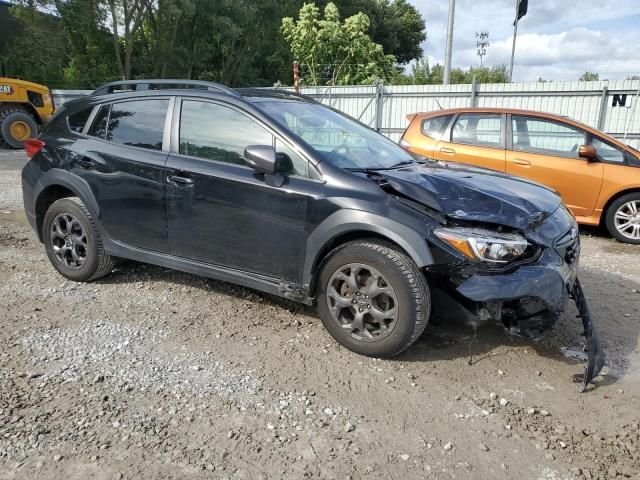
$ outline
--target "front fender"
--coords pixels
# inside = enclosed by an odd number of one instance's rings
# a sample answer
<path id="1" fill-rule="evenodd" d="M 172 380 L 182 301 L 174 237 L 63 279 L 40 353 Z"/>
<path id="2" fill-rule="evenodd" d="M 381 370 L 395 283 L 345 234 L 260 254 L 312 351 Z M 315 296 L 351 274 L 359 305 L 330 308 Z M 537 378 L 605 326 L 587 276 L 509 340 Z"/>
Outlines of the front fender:
<path id="1" fill-rule="evenodd" d="M 411 257 L 418 267 L 422 267 L 433 264 L 433 258 L 424 236 L 414 229 L 397 221 L 365 211 L 346 209 L 342 209 L 327 217 L 311 234 L 307 239 L 305 263 L 303 273 L 303 285 L 310 285 L 314 271 L 320 260 L 319 256 L 334 239 L 344 234 L 361 231 L 364 235 L 368 232 L 384 237 L 397 244 Z"/>

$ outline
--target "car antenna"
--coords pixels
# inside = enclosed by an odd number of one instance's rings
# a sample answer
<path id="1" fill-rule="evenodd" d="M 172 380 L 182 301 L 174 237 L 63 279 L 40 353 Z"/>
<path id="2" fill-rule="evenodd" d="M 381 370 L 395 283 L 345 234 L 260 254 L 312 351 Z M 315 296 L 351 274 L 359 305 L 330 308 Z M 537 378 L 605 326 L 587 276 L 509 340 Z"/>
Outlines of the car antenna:
<path id="1" fill-rule="evenodd" d="M 434 99 L 438 106 L 440 110 L 443 110 L 443 108 L 440 103 L 436 97 L 434 97 Z"/>

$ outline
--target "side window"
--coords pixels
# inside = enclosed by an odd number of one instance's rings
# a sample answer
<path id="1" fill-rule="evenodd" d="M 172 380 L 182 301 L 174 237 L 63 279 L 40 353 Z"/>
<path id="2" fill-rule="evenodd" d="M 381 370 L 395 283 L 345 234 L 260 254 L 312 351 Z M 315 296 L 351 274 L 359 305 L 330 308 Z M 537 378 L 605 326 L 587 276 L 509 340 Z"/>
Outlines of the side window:
<path id="1" fill-rule="evenodd" d="M 185 100 L 182 104 L 180 127 L 179 153 L 224 162 L 241 165 L 245 165 L 243 157 L 245 148 L 250 145 L 274 145 L 274 137 L 264 128 L 249 117 L 231 108 L 217 104 L 205 102 Z M 276 170 L 284 174 L 307 176 L 307 162 L 284 143 L 277 140 L 276 145 Z"/>
<path id="2" fill-rule="evenodd" d="M 294 175 L 307 177 L 307 161 L 305 160 L 288 146 L 284 143 L 276 139 L 276 171 L 286 175 Z"/>
<path id="3" fill-rule="evenodd" d="M 29 101 L 34 107 L 39 108 L 43 107 L 44 103 L 42 94 L 33 91 L 27 90 L 27 97 Z"/>
<path id="4" fill-rule="evenodd" d="M 501 114 L 466 114 L 462 113 L 458 118 L 451 132 L 451 142 L 491 147 L 502 147 L 501 136 Z"/>
<path id="5" fill-rule="evenodd" d="M 421 132 L 425 135 L 431 137 L 436 137 L 441 136 L 448 124 L 451 118 L 451 115 L 446 115 L 426 119 L 422 120 L 421 125 Z"/>
<path id="6" fill-rule="evenodd" d="M 151 100 L 140 100 L 113 104 L 109 116 L 106 140 L 119 144 L 157 150 L 162 150 L 162 145 L 165 117 L 169 103 L 168 99 L 155 99 Z"/>
<path id="7" fill-rule="evenodd" d="M 67 120 L 70 130 L 77 133 L 82 133 L 85 125 L 94 107 L 91 106 L 80 110 L 68 116 Z"/>
<path id="8" fill-rule="evenodd" d="M 605 161 L 615 163 L 624 163 L 624 154 L 622 151 L 606 142 L 603 141 L 596 137 L 593 137 L 591 143 L 596 149 L 598 157 Z"/>
<path id="9" fill-rule="evenodd" d="M 579 129 L 553 121 L 535 118 L 519 116 L 512 116 L 513 149 L 517 151 L 528 151 L 536 153 L 578 158 L 578 152 L 579 146 L 585 144 L 585 132 Z"/>
<path id="10" fill-rule="evenodd" d="M 109 105 L 102 105 L 99 110 L 91 126 L 88 131 L 89 135 L 104 139 L 106 135 L 107 123 L 111 106 Z"/>

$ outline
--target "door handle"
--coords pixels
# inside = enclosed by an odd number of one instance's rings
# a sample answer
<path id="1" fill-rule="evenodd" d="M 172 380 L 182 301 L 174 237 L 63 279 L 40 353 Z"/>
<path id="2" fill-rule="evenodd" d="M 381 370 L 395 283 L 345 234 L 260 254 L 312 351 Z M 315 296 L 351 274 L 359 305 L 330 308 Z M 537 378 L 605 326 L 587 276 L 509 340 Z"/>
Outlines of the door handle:
<path id="1" fill-rule="evenodd" d="M 190 178 L 182 176 L 176 175 L 172 175 L 167 177 L 167 182 L 172 185 L 176 186 L 181 187 L 191 186 L 193 184 L 193 180 Z"/>
<path id="2" fill-rule="evenodd" d="M 513 163 L 525 166 L 529 166 L 531 165 L 531 161 L 525 159 L 515 158 L 514 160 L 513 158 Z"/>
<path id="3" fill-rule="evenodd" d="M 92 169 L 95 168 L 95 162 L 91 160 L 82 158 L 77 160 L 78 165 L 82 168 L 86 170 Z"/>
<path id="4" fill-rule="evenodd" d="M 455 154 L 455 150 L 451 148 L 445 147 L 441 147 L 440 150 L 441 153 L 443 153 L 451 155 Z"/>

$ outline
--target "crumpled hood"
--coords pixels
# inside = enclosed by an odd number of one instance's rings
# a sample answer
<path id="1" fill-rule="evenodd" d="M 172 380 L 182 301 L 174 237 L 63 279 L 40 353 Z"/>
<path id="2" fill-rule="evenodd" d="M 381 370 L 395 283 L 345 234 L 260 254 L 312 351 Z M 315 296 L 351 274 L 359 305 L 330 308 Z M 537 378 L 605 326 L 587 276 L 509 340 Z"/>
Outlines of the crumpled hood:
<path id="1" fill-rule="evenodd" d="M 490 170 L 455 163 L 437 162 L 415 164 L 404 168 L 375 172 L 388 181 L 389 186 L 401 194 L 438 211 L 453 219 L 487 222 L 523 230 L 532 225 L 540 222 L 556 210 L 562 202 L 560 196 L 546 187 L 519 177 L 515 177 Z"/>

